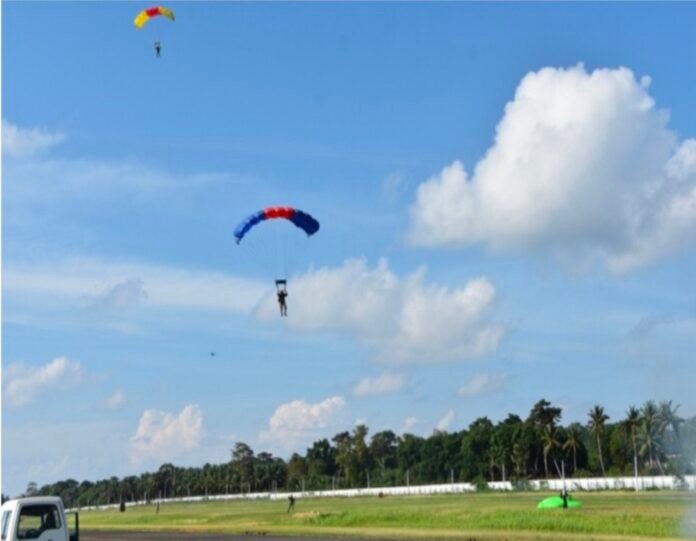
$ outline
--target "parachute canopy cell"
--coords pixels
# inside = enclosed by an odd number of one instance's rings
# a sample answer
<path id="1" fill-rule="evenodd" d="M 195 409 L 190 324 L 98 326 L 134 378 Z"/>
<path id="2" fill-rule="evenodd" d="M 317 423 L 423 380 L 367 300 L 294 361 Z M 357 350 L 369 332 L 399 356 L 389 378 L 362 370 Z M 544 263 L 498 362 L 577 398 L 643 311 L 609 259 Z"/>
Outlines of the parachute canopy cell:
<path id="1" fill-rule="evenodd" d="M 285 219 L 290 221 L 297 227 L 301 229 L 309 236 L 313 235 L 319 230 L 320 226 L 319 222 L 312 216 L 300 210 L 289 207 L 269 207 L 253 214 L 248 217 L 239 224 L 235 230 L 234 235 L 237 243 L 239 244 L 243 237 L 255 226 L 263 221 L 271 219 Z"/>
<path id="2" fill-rule="evenodd" d="M 158 16 L 163 16 L 168 18 L 173 21 L 175 20 L 175 16 L 172 10 L 166 7 L 160 6 L 155 6 L 142 11 L 135 17 L 134 21 L 134 25 L 139 29 L 143 28 L 146 23 L 152 18 Z"/>

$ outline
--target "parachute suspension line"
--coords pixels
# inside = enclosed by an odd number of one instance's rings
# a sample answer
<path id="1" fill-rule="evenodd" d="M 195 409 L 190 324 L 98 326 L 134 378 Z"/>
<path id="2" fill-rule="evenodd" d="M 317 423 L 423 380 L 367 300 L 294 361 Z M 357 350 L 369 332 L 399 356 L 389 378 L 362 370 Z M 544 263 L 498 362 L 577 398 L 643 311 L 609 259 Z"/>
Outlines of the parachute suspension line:
<path id="1" fill-rule="evenodd" d="M 301 242 L 305 242 L 320 229 L 320 223 L 311 215 L 301 210 L 290 207 L 268 207 L 250 215 L 241 222 L 234 231 L 234 236 L 238 246 L 249 232 L 258 225 L 268 220 L 282 219 L 290 222 L 297 228 L 301 229 L 306 235 L 299 235 L 290 228 L 280 228 L 278 235 L 274 235 L 271 245 L 275 244 L 275 284 L 281 310 L 281 316 L 287 316 L 285 301 L 287 294 L 287 285 L 288 275 L 293 271 L 289 267 L 294 261 Z M 251 252 L 255 252 L 254 242 L 246 242 L 252 246 Z M 307 245 L 302 245 L 303 250 L 307 250 Z M 273 269 L 272 263 L 268 266 Z"/>
<path id="2" fill-rule="evenodd" d="M 317 232 L 320 228 L 320 224 L 314 217 L 303 211 L 290 207 L 269 207 L 252 214 L 242 221 L 235 230 L 234 234 L 237 244 L 240 244 L 249 231 L 264 221 L 275 219 L 283 219 L 289 221 L 298 228 L 304 231 L 307 236 L 311 236 Z M 281 238 L 276 241 L 283 244 L 276 246 L 277 261 L 276 259 L 276 277 L 282 272 L 285 274 L 288 269 L 282 268 L 288 263 L 286 255 L 291 243 L 285 242 L 286 238 Z"/>
<path id="3" fill-rule="evenodd" d="M 250 262 L 251 262 L 254 268 L 266 278 L 270 279 L 275 277 L 274 268 L 275 262 L 275 258 L 269 250 L 264 250 L 262 246 L 255 242 L 245 243 L 244 249 Z"/>
<path id="4" fill-rule="evenodd" d="M 283 270 L 288 276 L 288 277 L 303 269 L 298 269 L 298 263 L 306 261 L 309 243 L 309 237 L 306 235 L 289 235 L 288 242 L 285 244 L 283 254 Z"/>
<path id="5" fill-rule="evenodd" d="M 280 281 L 287 279 L 285 275 L 287 271 L 284 264 L 285 262 L 285 242 L 284 235 L 279 235 L 275 237 L 276 247 L 276 284 Z"/>
<path id="6" fill-rule="evenodd" d="M 164 17 L 174 23 L 175 20 L 175 15 L 172 10 L 164 6 L 154 6 L 141 11 L 137 14 L 133 21 L 135 26 L 139 31 L 145 29 L 143 28 L 150 23 L 148 22 L 154 18 Z M 158 34 L 154 44 L 154 46 L 156 57 L 159 58 L 161 51 L 161 40 Z"/>

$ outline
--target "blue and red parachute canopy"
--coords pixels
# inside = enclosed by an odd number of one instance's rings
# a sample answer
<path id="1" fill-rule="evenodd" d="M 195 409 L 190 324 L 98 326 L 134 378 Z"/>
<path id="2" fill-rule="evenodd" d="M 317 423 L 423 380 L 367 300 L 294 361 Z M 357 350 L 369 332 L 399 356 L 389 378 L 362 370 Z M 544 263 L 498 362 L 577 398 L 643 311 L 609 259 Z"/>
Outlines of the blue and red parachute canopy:
<path id="1" fill-rule="evenodd" d="M 289 207 L 268 207 L 249 216 L 240 223 L 235 230 L 234 235 L 238 245 L 242 239 L 248 232 L 252 228 L 263 221 L 271 219 L 286 219 L 290 221 L 297 227 L 303 230 L 309 236 L 313 235 L 319 230 L 320 226 L 319 222 L 312 216 L 300 210 Z"/>

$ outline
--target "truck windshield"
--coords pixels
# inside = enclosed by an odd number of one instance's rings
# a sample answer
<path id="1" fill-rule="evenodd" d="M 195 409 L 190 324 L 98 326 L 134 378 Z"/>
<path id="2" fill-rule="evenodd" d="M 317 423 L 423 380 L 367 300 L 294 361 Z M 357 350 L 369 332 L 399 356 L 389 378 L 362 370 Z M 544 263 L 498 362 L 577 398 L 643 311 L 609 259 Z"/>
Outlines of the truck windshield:
<path id="1" fill-rule="evenodd" d="M 6 539 L 8 531 L 11 512 L 12 511 L 6 511 L 2 514 L 1 533 L 1 539 Z"/>
<path id="2" fill-rule="evenodd" d="M 19 523 L 17 529 L 17 539 L 37 539 L 44 531 L 51 530 L 60 529 L 62 525 L 59 512 L 55 505 L 45 504 L 24 506 L 20 509 Z"/>

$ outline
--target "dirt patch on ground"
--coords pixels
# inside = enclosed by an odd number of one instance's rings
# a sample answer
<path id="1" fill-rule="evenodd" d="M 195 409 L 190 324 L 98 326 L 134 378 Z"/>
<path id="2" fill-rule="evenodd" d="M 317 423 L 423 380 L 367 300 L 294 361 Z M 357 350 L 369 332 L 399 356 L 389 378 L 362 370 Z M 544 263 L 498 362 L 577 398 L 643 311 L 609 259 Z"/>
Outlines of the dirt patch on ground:
<path id="1" fill-rule="evenodd" d="M 318 517 L 322 514 L 317 511 L 311 511 L 307 512 L 303 512 L 295 513 L 293 514 L 293 518 L 300 519 L 306 519 Z"/>

